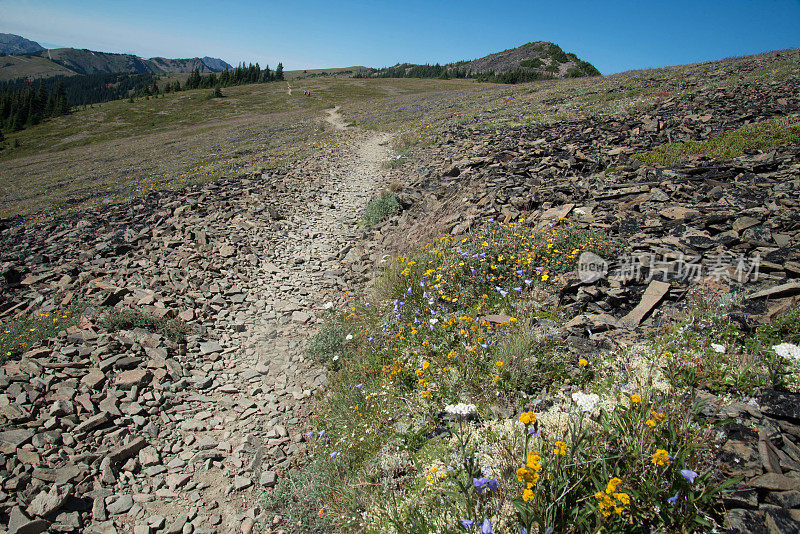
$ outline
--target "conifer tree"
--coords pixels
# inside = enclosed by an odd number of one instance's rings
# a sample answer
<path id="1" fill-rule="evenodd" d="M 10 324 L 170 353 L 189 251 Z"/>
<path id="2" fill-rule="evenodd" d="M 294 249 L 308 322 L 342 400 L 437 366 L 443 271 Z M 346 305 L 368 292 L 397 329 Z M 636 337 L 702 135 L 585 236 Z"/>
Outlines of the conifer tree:
<path id="1" fill-rule="evenodd" d="M 279 62 L 276 68 L 275 73 L 275 79 L 280 81 L 284 80 L 283 67 L 282 63 L 280 62 Z"/>

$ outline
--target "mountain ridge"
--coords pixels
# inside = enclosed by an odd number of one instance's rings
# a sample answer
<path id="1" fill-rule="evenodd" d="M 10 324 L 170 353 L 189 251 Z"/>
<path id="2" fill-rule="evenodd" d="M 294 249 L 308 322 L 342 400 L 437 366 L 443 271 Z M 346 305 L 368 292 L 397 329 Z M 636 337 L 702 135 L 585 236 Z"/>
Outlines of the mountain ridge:
<path id="1" fill-rule="evenodd" d="M 37 52 L 46 49 L 38 43 L 27 39 L 19 35 L 6 33 L 0 33 L 0 53 L 9 54 L 23 54 Z"/>
<path id="2" fill-rule="evenodd" d="M 193 72 L 196 68 L 200 73 L 221 72 L 226 69 L 233 70 L 233 66 L 221 59 L 207 56 L 190 58 L 177 58 L 173 59 L 161 57 L 144 58 L 133 54 L 127 54 L 95 51 L 87 49 L 69 48 L 46 49 L 34 42 L 14 34 L 0 34 L 0 53 L 8 54 L 0 60 L 0 80 L 11 80 L 21 78 L 37 79 L 60 75 L 71 75 L 105 73 L 148 73 L 153 74 Z"/>

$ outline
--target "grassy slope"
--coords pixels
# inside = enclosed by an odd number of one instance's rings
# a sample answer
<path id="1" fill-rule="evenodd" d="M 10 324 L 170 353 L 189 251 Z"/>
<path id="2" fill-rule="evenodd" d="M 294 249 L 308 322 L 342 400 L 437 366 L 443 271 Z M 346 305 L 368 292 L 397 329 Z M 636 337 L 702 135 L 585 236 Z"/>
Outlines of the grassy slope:
<path id="1" fill-rule="evenodd" d="M 0 218 L 13 215 L 36 216 L 67 207 L 96 203 L 99 197 L 113 202 L 152 188 L 173 187 L 194 179 L 202 180 L 244 169 L 267 167 L 301 156 L 328 137 L 316 121 L 305 120 L 320 115 L 319 110 L 335 103 L 342 106 L 344 116 L 360 127 L 399 133 L 399 145 L 433 141 L 438 133 L 455 124 L 471 124 L 482 129 L 571 119 L 594 114 L 615 114 L 634 109 L 645 111 L 663 99 L 692 90 L 693 83 L 724 87 L 760 80 L 800 76 L 799 51 L 785 51 L 778 59 L 767 53 L 741 79 L 730 77 L 725 69 L 735 60 L 623 73 L 604 77 L 547 81 L 513 86 L 480 84 L 465 80 L 381 79 L 346 79 L 320 78 L 290 81 L 294 95 L 288 96 L 286 83 L 227 88 L 223 100 L 206 100 L 209 91 L 183 92 L 148 101 L 106 103 L 8 136 L 7 149 L 0 151 Z M 310 98 L 302 95 L 304 88 L 313 91 Z M 10 148 L 18 140 L 19 148 Z"/>
<path id="2" fill-rule="evenodd" d="M 31 218 L 45 217 L 55 210 L 121 200 L 154 188 L 178 186 L 191 180 L 203 180 L 246 169 L 267 167 L 302 156 L 329 135 L 319 121 L 319 111 L 334 104 L 475 86 L 472 82 L 429 80 L 342 80 L 317 79 L 293 82 L 293 95 L 288 95 L 286 82 L 224 88 L 225 98 L 208 100 L 209 90 L 186 91 L 156 99 L 104 103 L 8 136 L 7 148 L 0 153 L 0 217 L 22 215 Z M 303 89 L 311 89 L 313 97 L 302 96 Z M 15 139 L 20 147 L 11 148 Z"/>
<path id="3" fill-rule="evenodd" d="M 13 80 L 24 77 L 28 77 L 36 79 L 61 75 L 70 76 L 76 73 L 43 57 L 29 56 L 5 56 L 0 59 L 0 81 L 6 81 Z"/>

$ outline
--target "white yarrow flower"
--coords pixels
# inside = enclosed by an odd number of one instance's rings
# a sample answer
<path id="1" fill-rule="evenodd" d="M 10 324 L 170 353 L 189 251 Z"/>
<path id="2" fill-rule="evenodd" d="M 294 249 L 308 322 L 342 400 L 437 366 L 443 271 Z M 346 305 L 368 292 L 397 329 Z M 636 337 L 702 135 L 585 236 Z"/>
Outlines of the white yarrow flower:
<path id="1" fill-rule="evenodd" d="M 583 412 L 593 412 L 600 400 L 599 396 L 596 394 L 588 394 L 581 392 L 576 392 L 572 394 L 572 399 L 578 406 Z"/>
<path id="2" fill-rule="evenodd" d="M 800 362 L 800 348 L 796 345 L 789 343 L 782 343 L 772 347 L 773 351 L 779 356 L 796 361 Z"/>
<path id="3" fill-rule="evenodd" d="M 720 344 L 712 343 L 711 346 L 714 351 L 718 353 L 723 354 L 727 351 L 726 350 L 725 346 Z"/>
<path id="4" fill-rule="evenodd" d="M 346 341 L 347 339 L 348 341 L 353 339 L 353 335 L 352 334 L 348 334 L 346 337 Z"/>
<path id="5" fill-rule="evenodd" d="M 448 405 L 444 408 L 445 412 L 453 415 L 464 416 L 477 413 L 477 409 L 476 405 L 472 404 L 459 403 L 455 405 Z"/>

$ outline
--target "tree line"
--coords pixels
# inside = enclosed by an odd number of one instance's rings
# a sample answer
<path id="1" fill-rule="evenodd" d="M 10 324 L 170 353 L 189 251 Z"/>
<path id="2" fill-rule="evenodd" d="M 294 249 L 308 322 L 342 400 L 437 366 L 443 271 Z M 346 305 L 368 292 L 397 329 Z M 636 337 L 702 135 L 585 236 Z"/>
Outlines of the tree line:
<path id="1" fill-rule="evenodd" d="M 29 83 L 24 85 L 10 89 L 3 88 L 0 92 L 0 131 L 19 131 L 26 127 L 37 124 L 46 118 L 64 115 L 69 112 L 69 104 L 63 84 L 59 83 L 51 88 L 42 83 L 35 84 Z"/>
<path id="2" fill-rule="evenodd" d="M 255 83 L 265 83 L 284 79 L 282 62 L 273 71 L 267 66 L 263 69 L 258 65 L 242 63 L 233 70 L 201 75 L 198 69 L 194 70 L 183 85 L 177 80 L 159 84 L 160 77 L 154 74 L 128 73 L 100 73 L 71 76 L 59 76 L 33 81 L 22 79 L 4 82 L 0 82 L 0 132 L 14 132 L 39 123 L 44 119 L 67 114 L 74 106 L 84 106 L 128 98 L 130 102 L 135 97 L 146 97 L 188 89 L 218 88 Z"/>
<path id="3" fill-rule="evenodd" d="M 197 68 L 190 75 L 186 82 L 185 87 L 188 89 L 200 89 L 232 86 L 259 83 L 265 83 L 284 80 L 283 65 L 279 63 L 274 71 L 267 65 L 263 70 L 258 63 L 246 65 L 242 63 L 233 70 L 229 72 L 228 68 L 220 73 L 211 73 L 207 75 L 201 75 Z"/>

